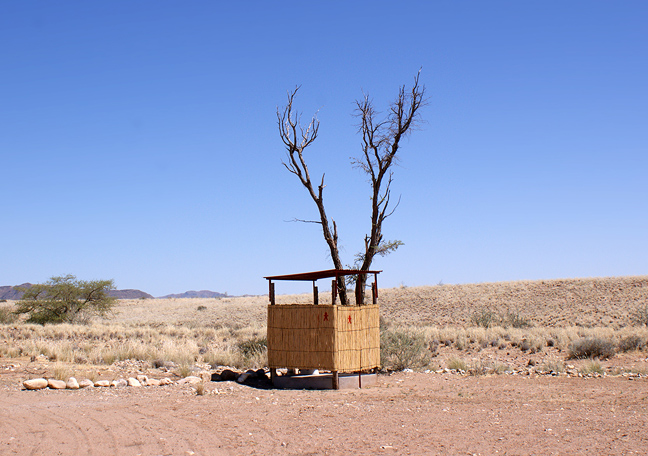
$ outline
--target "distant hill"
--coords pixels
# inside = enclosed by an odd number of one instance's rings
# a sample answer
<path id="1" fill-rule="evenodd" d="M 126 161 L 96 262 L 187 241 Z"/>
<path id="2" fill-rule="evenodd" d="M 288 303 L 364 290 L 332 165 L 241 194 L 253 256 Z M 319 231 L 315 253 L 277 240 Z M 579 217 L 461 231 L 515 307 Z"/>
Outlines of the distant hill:
<path id="1" fill-rule="evenodd" d="M 115 297 L 119 299 L 141 299 L 139 298 L 153 299 L 153 296 L 140 290 L 134 289 L 126 289 L 122 290 L 112 290 L 108 292 L 109 296 Z"/>
<path id="2" fill-rule="evenodd" d="M 17 286 L 0 286 L 0 299 L 11 300 L 18 300 L 22 298 L 22 293 L 16 288 L 30 288 L 33 284 L 29 283 L 25 283 Z M 119 299 L 126 299 L 153 298 L 153 296 L 140 290 L 130 289 L 126 289 L 124 290 L 111 290 L 108 294 Z"/>
<path id="3" fill-rule="evenodd" d="M 16 286 L 0 286 L 0 299 L 9 300 L 19 300 L 22 296 L 22 292 L 18 291 L 17 287 L 18 288 L 22 287 L 23 288 L 29 288 L 34 284 L 28 283 L 24 283 Z"/>
<path id="4" fill-rule="evenodd" d="M 180 298 L 215 298 L 228 297 L 227 293 L 223 293 L 215 292 L 207 290 L 202 290 L 200 291 L 189 291 L 179 294 L 172 294 L 160 297 L 157 299 Z"/>

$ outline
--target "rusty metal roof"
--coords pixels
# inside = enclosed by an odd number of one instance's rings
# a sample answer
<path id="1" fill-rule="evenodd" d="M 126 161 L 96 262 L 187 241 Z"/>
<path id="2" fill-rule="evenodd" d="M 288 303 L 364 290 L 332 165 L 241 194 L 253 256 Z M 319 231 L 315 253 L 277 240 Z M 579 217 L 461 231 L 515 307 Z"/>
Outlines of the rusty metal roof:
<path id="1" fill-rule="evenodd" d="M 283 280 L 306 281 L 313 281 L 325 278 L 335 278 L 348 275 L 371 274 L 377 274 L 383 271 L 362 271 L 354 269 L 344 269 L 340 270 L 336 269 L 331 269 L 327 270 L 284 275 L 263 277 L 269 281 L 276 280 Z"/>

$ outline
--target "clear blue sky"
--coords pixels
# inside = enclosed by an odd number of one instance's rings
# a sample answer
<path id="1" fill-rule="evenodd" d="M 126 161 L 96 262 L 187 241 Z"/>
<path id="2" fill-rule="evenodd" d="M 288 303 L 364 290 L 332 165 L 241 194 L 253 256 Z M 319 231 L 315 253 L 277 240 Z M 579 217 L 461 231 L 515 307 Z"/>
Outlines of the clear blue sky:
<path id="1" fill-rule="evenodd" d="M 393 186 L 402 203 L 383 227 L 386 239 L 400 239 L 406 244 L 390 257 L 376 259 L 382 286 L 648 274 L 648 2 L 570 1 L 271 2 L 157 1 L 2 2 L 0 12 L 0 285 L 47 281 L 50 276 L 71 273 L 82 279 L 114 279 L 118 288 L 138 288 L 156 296 L 198 289 L 253 295 L 268 291 L 263 276 L 331 268 L 319 226 L 288 221 L 316 218 L 315 206 L 297 180 L 280 164 L 286 153 L 277 133 L 276 108 L 285 104 L 287 90 L 302 85 L 296 104 L 306 120 L 319 109 L 320 137 L 308 154 L 312 174 L 326 173 L 328 215 L 338 222 L 344 259 L 350 263 L 369 227 L 368 183 L 348 159 L 361 153 L 353 103 L 366 91 L 383 110 L 402 84 L 410 85 L 419 67 L 431 102 L 422 113 L 426 123 L 404 143 Z M 277 293 L 297 290 L 292 285 L 280 284 Z"/>

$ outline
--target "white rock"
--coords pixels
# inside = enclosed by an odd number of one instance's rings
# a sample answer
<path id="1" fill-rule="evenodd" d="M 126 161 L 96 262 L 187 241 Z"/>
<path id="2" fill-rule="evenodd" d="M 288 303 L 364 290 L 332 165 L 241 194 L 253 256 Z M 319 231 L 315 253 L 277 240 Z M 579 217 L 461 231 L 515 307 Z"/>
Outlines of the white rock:
<path id="1" fill-rule="evenodd" d="M 66 389 L 67 386 L 65 381 L 61 380 L 52 379 L 48 379 L 48 387 L 52 389 Z"/>
<path id="2" fill-rule="evenodd" d="M 79 389 L 80 387 L 79 383 L 78 382 L 75 377 L 70 377 L 66 383 L 66 388 L 69 389 Z"/>
<path id="3" fill-rule="evenodd" d="M 148 378 L 146 382 L 146 385 L 149 386 L 160 386 L 160 380 L 152 378 Z"/>
<path id="4" fill-rule="evenodd" d="M 147 386 L 148 382 L 148 377 L 145 375 L 140 375 L 142 374 L 136 376 L 137 379 L 140 383 L 143 386 Z"/>
<path id="5" fill-rule="evenodd" d="M 188 376 L 176 382 L 179 384 L 196 384 L 202 382 L 202 378 L 195 376 Z"/>
<path id="6" fill-rule="evenodd" d="M 133 377 L 129 378 L 128 378 L 127 382 L 128 386 L 133 387 L 140 387 L 143 385 L 135 378 L 131 378 Z"/>
<path id="7" fill-rule="evenodd" d="M 404 368 L 402 372 L 407 373 L 411 373 L 415 372 L 413 370 L 409 368 Z"/>
<path id="8" fill-rule="evenodd" d="M 37 390 L 45 388 L 48 386 L 48 380 L 43 378 L 38 378 L 34 379 L 24 380 L 23 385 L 26 389 L 31 390 Z"/>
<path id="9" fill-rule="evenodd" d="M 124 387 L 128 386 L 128 382 L 124 379 L 119 379 L 111 382 L 110 385 L 112 387 Z"/>
<path id="10" fill-rule="evenodd" d="M 84 379 L 79 382 L 79 386 L 80 388 L 93 387 L 95 386 L 93 381 L 89 379 Z"/>
<path id="11" fill-rule="evenodd" d="M 100 387 L 109 387 L 110 385 L 110 381 L 106 380 L 100 380 L 95 383 L 95 386 Z"/>
<path id="12" fill-rule="evenodd" d="M 164 386 L 165 385 L 170 385 L 174 383 L 171 379 L 167 378 L 162 378 L 160 381 L 160 385 Z"/>

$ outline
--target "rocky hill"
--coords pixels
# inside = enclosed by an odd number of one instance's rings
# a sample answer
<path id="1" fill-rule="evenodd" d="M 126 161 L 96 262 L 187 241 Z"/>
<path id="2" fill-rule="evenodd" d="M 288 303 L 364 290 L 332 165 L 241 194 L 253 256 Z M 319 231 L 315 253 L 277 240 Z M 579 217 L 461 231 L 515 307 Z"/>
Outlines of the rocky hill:
<path id="1" fill-rule="evenodd" d="M 23 293 L 18 289 L 23 288 L 28 288 L 33 285 L 30 283 L 26 283 L 16 286 L 0 286 L 0 299 L 7 300 L 17 300 L 21 299 Z M 126 289 L 124 290 L 111 290 L 108 294 L 119 299 L 126 299 L 153 298 L 153 296 L 140 290 L 132 289 Z"/>
<path id="2" fill-rule="evenodd" d="M 143 298 L 148 299 L 153 299 L 153 296 L 140 290 L 134 289 L 126 289 L 122 290 L 111 290 L 108 294 L 113 297 L 120 299 L 139 299 Z"/>
<path id="3" fill-rule="evenodd" d="M 22 293 L 17 289 L 22 288 L 28 288 L 33 285 L 30 283 L 25 283 L 15 286 L 0 286 L 0 299 L 7 300 L 18 300 L 22 297 Z"/>
<path id="4" fill-rule="evenodd" d="M 157 299 L 182 298 L 210 298 L 208 299 L 217 298 L 228 297 L 227 293 L 223 293 L 215 292 L 207 290 L 202 290 L 200 291 L 189 291 L 179 294 L 172 294 L 160 297 Z"/>

